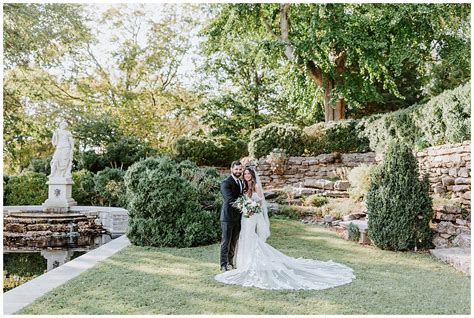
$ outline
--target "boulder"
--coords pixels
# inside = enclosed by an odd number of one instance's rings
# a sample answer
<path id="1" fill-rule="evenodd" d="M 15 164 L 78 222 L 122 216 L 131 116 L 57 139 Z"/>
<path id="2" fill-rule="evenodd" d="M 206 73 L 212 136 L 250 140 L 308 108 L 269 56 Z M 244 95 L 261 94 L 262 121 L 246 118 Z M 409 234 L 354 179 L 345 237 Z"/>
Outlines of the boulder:
<path id="1" fill-rule="evenodd" d="M 453 185 L 455 183 L 455 179 L 449 176 L 446 176 L 441 179 L 442 185 L 446 186 L 451 185 Z"/>
<path id="2" fill-rule="evenodd" d="M 336 220 L 335 217 L 334 217 L 331 215 L 325 215 L 323 219 L 325 223 L 330 223 Z"/>
<path id="3" fill-rule="evenodd" d="M 278 195 L 279 194 L 275 191 L 266 191 L 268 192 L 264 192 L 264 196 L 266 200 L 273 199 L 277 197 Z"/>
<path id="4" fill-rule="evenodd" d="M 470 190 L 470 185 L 455 185 L 454 187 L 453 185 L 453 190 L 451 191 L 458 192 L 466 191 Z"/>
<path id="5" fill-rule="evenodd" d="M 337 180 L 334 185 L 334 189 L 343 191 L 347 190 L 350 186 L 350 182 L 346 180 Z"/>
<path id="6" fill-rule="evenodd" d="M 461 177 L 468 178 L 469 176 L 469 169 L 465 167 L 461 167 L 457 173 L 458 176 Z"/>
<path id="7" fill-rule="evenodd" d="M 330 180 L 320 179 L 308 179 L 304 181 L 304 186 L 307 187 L 311 188 L 328 189 L 334 189 L 334 182 L 328 181 Z"/>
<path id="8" fill-rule="evenodd" d="M 470 248 L 471 244 L 471 240 L 470 235 L 463 233 L 461 233 L 454 238 L 452 242 L 453 246 L 458 247 L 466 248 Z"/>
<path id="9" fill-rule="evenodd" d="M 471 184 L 471 180 L 472 179 L 468 178 L 459 177 L 455 179 L 454 182 L 457 185 L 469 185 Z"/>

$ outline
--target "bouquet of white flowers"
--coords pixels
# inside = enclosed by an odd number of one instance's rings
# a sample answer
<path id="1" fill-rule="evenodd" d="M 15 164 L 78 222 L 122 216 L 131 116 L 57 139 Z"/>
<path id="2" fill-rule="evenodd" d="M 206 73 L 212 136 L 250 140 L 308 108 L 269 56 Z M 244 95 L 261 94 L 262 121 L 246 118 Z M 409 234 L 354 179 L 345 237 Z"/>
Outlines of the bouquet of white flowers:
<path id="1" fill-rule="evenodd" d="M 262 212 L 261 208 L 256 201 L 255 201 L 251 199 L 247 196 L 245 195 L 241 195 L 232 205 L 232 206 L 240 210 L 244 217 L 250 217 L 251 214 L 260 213 Z"/>

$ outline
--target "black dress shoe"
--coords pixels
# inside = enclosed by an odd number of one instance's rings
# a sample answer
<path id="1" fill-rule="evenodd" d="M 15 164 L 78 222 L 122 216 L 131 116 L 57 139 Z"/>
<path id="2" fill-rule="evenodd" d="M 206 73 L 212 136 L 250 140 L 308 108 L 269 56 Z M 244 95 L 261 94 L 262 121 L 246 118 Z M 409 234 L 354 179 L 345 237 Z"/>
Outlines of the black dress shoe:
<path id="1" fill-rule="evenodd" d="M 232 264 L 227 265 L 231 267 L 231 269 L 236 269 L 236 266 L 233 264 Z"/>

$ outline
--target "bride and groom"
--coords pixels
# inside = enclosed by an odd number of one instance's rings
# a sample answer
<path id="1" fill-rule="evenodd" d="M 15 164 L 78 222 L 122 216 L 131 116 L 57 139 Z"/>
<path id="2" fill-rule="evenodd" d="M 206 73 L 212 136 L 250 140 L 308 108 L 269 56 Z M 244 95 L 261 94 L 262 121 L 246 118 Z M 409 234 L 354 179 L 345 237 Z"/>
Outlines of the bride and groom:
<path id="1" fill-rule="evenodd" d="M 231 165 L 231 175 L 222 182 L 221 191 L 224 200 L 220 217 L 222 235 L 220 257 L 221 273 L 215 276 L 216 280 L 223 283 L 257 287 L 264 289 L 324 289 L 350 283 L 354 277 L 352 269 L 344 265 L 336 263 L 331 260 L 326 262 L 308 259 L 288 257 L 265 242 L 270 234 L 270 226 L 267 206 L 259 176 L 253 168 L 245 167 L 238 161 L 234 161 Z M 262 213 L 258 213 L 242 218 L 242 213 L 232 205 L 241 195 L 246 195 L 260 206 Z"/>

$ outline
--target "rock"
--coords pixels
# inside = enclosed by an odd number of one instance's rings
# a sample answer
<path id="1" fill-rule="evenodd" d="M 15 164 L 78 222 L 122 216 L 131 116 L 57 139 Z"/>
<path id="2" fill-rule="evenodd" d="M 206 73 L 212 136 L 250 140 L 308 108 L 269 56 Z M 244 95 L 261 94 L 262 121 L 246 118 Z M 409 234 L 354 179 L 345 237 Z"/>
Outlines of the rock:
<path id="1" fill-rule="evenodd" d="M 459 192 L 466 191 L 470 190 L 470 185 L 457 185 L 453 186 L 453 191 L 455 192 Z"/>
<path id="2" fill-rule="evenodd" d="M 334 185 L 334 189 L 339 190 L 345 191 L 346 190 L 350 187 L 350 182 L 346 180 L 337 180 Z"/>
<path id="3" fill-rule="evenodd" d="M 444 248 L 449 247 L 449 241 L 446 239 L 445 239 L 438 235 L 435 235 L 432 241 L 436 248 Z"/>
<path id="4" fill-rule="evenodd" d="M 48 229 L 49 227 L 49 225 L 47 224 L 29 224 L 31 225 L 27 225 L 27 230 L 30 231 L 44 231 Z"/>
<path id="5" fill-rule="evenodd" d="M 453 168 L 449 169 L 449 173 L 448 171 L 449 176 L 451 176 L 455 177 L 457 174 L 457 168 Z"/>
<path id="6" fill-rule="evenodd" d="M 447 176 L 446 176 L 441 179 L 442 183 L 442 185 L 446 186 L 451 185 L 453 185 L 455 183 L 455 179 L 451 177 Z"/>
<path id="7" fill-rule="evenodd" d="M 428 179 L 430 183 L 437 183 L 443 180 L 440 179 L 440 177 L 429 177 Z"/>
<path id="8" fill-rule="evenodd" d="M 446 192 L 446 191 L 445 187 L 441 184 L 443 183 L 438 183 L 433 186 L 432 187 L 434 193 L 436 194 L 440 194 Z"/>
<path id="9" fill-rule="evenodd" d="M 349 225 L 351 223 L 357 226 L 361 232 L 364 231 L 366 231 L 369 227 L 367 220 L 354 220 L 350 221 L 344 221 L 339 223 L 339 225 L 345 228 L 347 228 Z"/>
<path id="10" fill-rule="evenodd" d="M 354 215 L 351 214 L 343 216 L 342 220 L 345 221 L 351 221 L 356 219 L 356 217 Z"/>
<path id="11" fill-rule="evenodd" d="M 457 173 L 458 176 L 461 177 L 468 178 L 469 176 L 469 169 L 465 167 L 461 167 Z"/>
<path id="12" fill-rule="evenodd" d="M 324 218 L 324 222 L 326 223 L 330 223 L 336 220 L 332 215 L 325 215 Z"/>
<path id="13" fill-rule="evenodd" d="M 322 154 L 315 157 L 318 159 L 319 163 L 332 163 L 336 160 L 334 159 L 336 158 L 334 154 Z"/>
<path id="14" fill-rule="evenodd" d="M 26 232 L 26 226 L 23 224 L 11 223 L 5 225 L 4 232 L 9 232 L 22 233 Z"/>
<path id="15" fill-rule="evenodd" d="M 469 185 L 471 184 L 471 180 L 470 178 L 466 178 L 458 177 L 460 178 L 456 178 L 454 182 L 456 185 L 460 184 L 465 185 Z"/>
<path id="16" fill-rule="evenodd" d="M 269 212 L 277 213 L 279 209 L 279 204 L 275 203 L 273 203 L 267 202 L 267 208 Z"/>
<path id="17" fill-rule="evenodd" d="M 444 210 L 449 213 L 455 214 L 459 214 L 462 213 L 462 209 L 459 207 L 450 205 L 447 205 L 443 206 Z"/>
<path id="18" fill-rule="evenodd" d="M 301 157 L 289 157 L 288 160 L 288 164 L 291 165 L 301 165 L 301 164 L 303 160 L 303 158 Z"/>
<path id="19" fill-rule="evenodd" d="M 462 233 L 458 235 L 453 239 L 452 243 L 454 247 L 470 248 L 471 244 L 471 240 L 470 235 L 463 233 Z"/>
<path id="20" fill-rule="evenodd" d="M 313 188 L 328 189 L 334 189 L 334 182 L 332 182 L 328 180 L 323 179 L 319 179 L 313 180 L 315 179 L 304 180 L 304 186 L 307 187 Z"/>
<path id="21" fill-rule="evenodd" d="M 462 198 L 466 200 L 470 200 L 471 195 L 471 191 L 466 191 L 468 192 L 463 193 Z"/>
<path id="22" fill-rule="evenodd" d="M 275 191 L 266 191 L 268 192 L 264 192 L 264 196 L 266 200 L 273 199 L 277 197 L 278 195 L 279 194 Z"/>
<path id="23" fill-rule="evenodd" d="M 446 233 L 442 233 L 439 235 L 443 238 L 447 239 L 451 237 L 451 234 Z"/>

